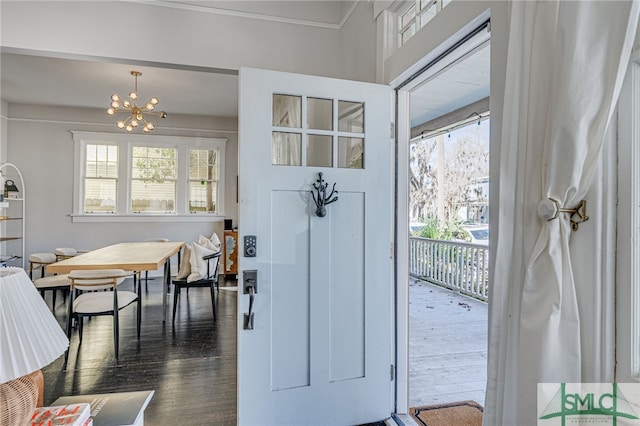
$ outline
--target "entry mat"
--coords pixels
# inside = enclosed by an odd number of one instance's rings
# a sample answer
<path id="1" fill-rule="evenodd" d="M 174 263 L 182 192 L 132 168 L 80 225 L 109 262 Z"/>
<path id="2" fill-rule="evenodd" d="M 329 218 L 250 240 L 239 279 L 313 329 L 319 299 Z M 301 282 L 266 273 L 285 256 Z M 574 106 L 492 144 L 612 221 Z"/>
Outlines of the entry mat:
<path id="1" fill-rule="evenodd" d="M 409 410 L 411 416 L 416 420 L 419 425 L 426 426 L 482 426 L 483 407 L 474 401 L 463 401 L 429 406 L 414 407 Z"/>

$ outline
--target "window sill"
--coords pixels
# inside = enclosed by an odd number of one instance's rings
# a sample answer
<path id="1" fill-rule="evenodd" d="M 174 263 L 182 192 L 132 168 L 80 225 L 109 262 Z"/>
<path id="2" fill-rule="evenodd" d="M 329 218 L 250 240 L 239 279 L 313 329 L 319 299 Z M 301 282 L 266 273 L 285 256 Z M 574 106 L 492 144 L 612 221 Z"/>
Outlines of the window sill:
<path id="1" fill-rule="evenodd" d="M 219 222 L 225 219 L 225 215 L 215 214 L 200 214 L 178 215 L 172 214 L 160 215 L 152 215 L 132 214 L 128 215 L 106 214 L 71 214 L 72 223 L 96 223 L 149 222 L 171 222 L 175 223 L 184 222 Z"/>

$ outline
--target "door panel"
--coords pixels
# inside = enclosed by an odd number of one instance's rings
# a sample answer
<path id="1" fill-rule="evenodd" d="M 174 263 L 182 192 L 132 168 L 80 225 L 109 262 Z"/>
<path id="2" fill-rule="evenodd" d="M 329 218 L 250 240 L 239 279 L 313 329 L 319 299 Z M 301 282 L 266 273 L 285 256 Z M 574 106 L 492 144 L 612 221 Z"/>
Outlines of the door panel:
<path id="1" fill-rule="evenodd" d="M 239 258 L 240 270 L 257 270 L 258 283 L 253 305 L 254 328 L 244 330 L 244 314 L 248 312 L 250 296 L 241 294 L 238 304 L 238 419 L 241 425 L 360 424 L 388 418 L 391 411 L 390 352 L 391 248 L 391 160 L 393 151 L 389 136 L 391 89 L 379 85 L 243 68 L 240 73 L 239 180 L 239 209 L 240 243 L 247 234 L 257 236 L 257 256 Z M 326 217 L 317 217 L 311 193 L 321 171 L 328 186 L 326 196 L 336 183 L 338 200 L 326 206 Z"/>
<path id="2" fill-rule="evenodd" d="M 278 331 L 271 334 L 271 390 L 281 390 L 304 386 L 309 386 L 310 334 L 309 326 L 310 308 L 310 297 L 309 246 L 310 236 L 309 217 L 306 213 L 308 193 L 297 191 L 273 191 L 271 204 L 272 230 L 272 296 L 271 300 L 272 310 L 272 328 Z"/>

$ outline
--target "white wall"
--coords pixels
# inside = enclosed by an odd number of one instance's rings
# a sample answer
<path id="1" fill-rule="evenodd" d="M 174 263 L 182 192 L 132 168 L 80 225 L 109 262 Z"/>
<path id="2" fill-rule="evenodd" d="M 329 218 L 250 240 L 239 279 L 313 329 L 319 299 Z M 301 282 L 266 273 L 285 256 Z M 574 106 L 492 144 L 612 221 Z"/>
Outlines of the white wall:
<path id="1" fill-rule="evenodd" d="M 246 66 L 335 77 L 342 77 L 341 38 L 340 31 L 335 29 L 261 20 L 126 2 L 108 1 L 73 2 L 51 1 L 1 1 L 1 44 L 8 48 L 86 56 L 234 69 Z M 356 49 L 363 53 L 363 67 L 350 67 L 350 78 L 367 79 L 371 74 L 368 56 L 374 48 L 375 38 L 370 38 L 371 47 Z M 372 9 L 369 4 L 357 9 Z M 373 27 L 373 21 L 364 24 Z M 357 50 L 352 46 L 348 50 Z"/>
<path id="2" fill-rule="evenodd" d="M 340 35 L 341 65 L 341 78 L 355 80 L 361 80 L 371 82 L 375 82 L 376 76 L 376 28 L 374 24 L 373 9 L 373 3 L 369 2 L 359 2 L 356 8 L 341 30 Z"/>
<path id="3" fill-rule="evenodd" d="M 83 109 L 15 104 L 9 104 L 8 115 L 7 156 L 20 170 L 24 177 L 26 190 L 26 254 L 44 251 L 51 251 L 56 247 L 69 246 L 81 249 L 93 249 L 118 242 L 143 240 L 147 238 L 160 237 L 189 242 L 195 240 L 200 233 L 208 236 L 215 230 L 222 239 L 223 223 L 221 219 L 214 223 L 169 223 L 165 222 L 135 223 L 72 223 L 69 215 L 72 211 L 74 158 L 73 153 L 74 143 L 70 130 L 105 132 L 116 132 L 102 109 Z M 226 161 L 225 214 L 237 224 L 236 182 L 237 168 L 237 119 L 172 115 L 153 132 L 158 135 L 219 137 L 228 139 L 226 150 Z"/>

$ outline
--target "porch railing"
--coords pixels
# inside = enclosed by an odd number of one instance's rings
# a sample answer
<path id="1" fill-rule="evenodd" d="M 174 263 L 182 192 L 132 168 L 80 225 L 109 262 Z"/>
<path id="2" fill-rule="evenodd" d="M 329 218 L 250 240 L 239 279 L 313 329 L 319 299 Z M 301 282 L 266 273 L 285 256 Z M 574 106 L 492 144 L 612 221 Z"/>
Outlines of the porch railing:
<path id="1" fill-rule="evenodd" d="M 488 301 L 488 286 L 489 254 L 487 246 L 461 242 L 436 240 L 416 237 L 410 237 L 410 275 L 451 289 L 485 301 Z"/>

